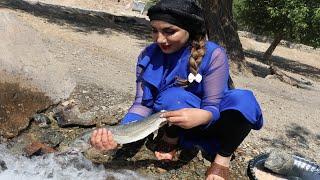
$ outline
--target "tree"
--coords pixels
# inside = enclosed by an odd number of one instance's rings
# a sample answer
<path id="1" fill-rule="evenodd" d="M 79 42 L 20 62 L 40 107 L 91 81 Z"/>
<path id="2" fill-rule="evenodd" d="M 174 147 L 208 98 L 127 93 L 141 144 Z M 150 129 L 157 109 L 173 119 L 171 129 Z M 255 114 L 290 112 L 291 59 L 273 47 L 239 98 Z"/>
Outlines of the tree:
<path id="1" fill-rule="evenodd" d="M 266 63 L 272 65 L 270 59 L 273 52 L 282 39 L 285 39 L 308 44 L 315 47 L 320 45 L 320 0 L 267 0 L 239 0 L 238 5 L 239 18 L 253 32 L 259 34 L 273 36 L 274 39 L 270 46 L 264 54 L 264 59 Z"/>
<path id="2" fill-rule="evenodd" d="M 263 56 L 266 63 L 270 65 L 270 74 L 274 75 L 282 81 L 295 86 L 304 87 L 306 82 L 290 77 L 284 73 L 278 68 L 273 65 L 271 60 L 271 56 L 273 52 L 282 39 L 293 40 L 291 41 L 302 42 L 316 47 L 320 45 L 320 0 L 312 0 L 314 1 L 306 0 L 238 0 L 236 8 L 239 15 L 239 20 L 249 28 L 254 33 L 275 37 L 273 41 Z"/>
<path id="3" fill-rule="evenodd" d="M 209 39 L 214 41 L 225 48 L 226 48 L 228 54 L 233 66 L 232 70 L 241 71 L 245 70 L 245 66 L 244 55 L 242 47 L 237 31 L 237 26 L 233 18 L 232 10 L 232 6 L 233 0 L 199 0 L 203 8 L 205 17 L 207 31 Z"/>

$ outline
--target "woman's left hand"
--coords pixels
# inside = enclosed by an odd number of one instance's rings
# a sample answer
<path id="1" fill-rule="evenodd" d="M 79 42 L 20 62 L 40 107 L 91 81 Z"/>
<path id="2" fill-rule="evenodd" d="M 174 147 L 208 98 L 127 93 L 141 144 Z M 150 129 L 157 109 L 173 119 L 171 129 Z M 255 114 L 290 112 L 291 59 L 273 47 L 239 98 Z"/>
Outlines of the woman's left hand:
<path id="1" fill-rule="evenodd" d="M 212 116 L 211 112 L 204 110 L 196 108 L 186 108 L 178 110 L 165 112 L 163 115 L 164 118 L 168 118 L 167 119 L 171 124 L 179 126 L 185 129 L 189 129 L 200 125 L 207 125 L 212 118 Z"/>

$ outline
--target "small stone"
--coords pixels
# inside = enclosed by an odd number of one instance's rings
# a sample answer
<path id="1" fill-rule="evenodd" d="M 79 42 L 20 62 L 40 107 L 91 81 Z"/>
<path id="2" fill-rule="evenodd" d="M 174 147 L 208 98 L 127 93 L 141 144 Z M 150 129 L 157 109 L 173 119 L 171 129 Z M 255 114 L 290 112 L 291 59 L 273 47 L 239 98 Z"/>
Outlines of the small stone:
<path id="1" fill-rule="evenodd" d="M 106 110 L 108 108 L 105 106 L 101 106 L 102 110 Z"/>
<path id="2" fill-rule="evenodd" d="M 239 147 L 240 148 L 237 148 L 235 153 L 239 156 L 241 156 L 245 155 L 245 150 L 244 149 Z"/>
<path id="3" fill-rule="evenodd" d="M 255 155 L 258 155 L 259 153 L 259 151 L 255 149 L 253 150 L 252 150 Z"/>
<path id="4" fill-rule="evenodd" d="M 252 158 L 249 156 L 244 156 L 244 160 L 245 162 L 249 162 Z"/>
<path id="5" fill-rule="evenodd" d="M 103 153 L 100 151 L 94 148 L 90 148 L 84 152 L 84 156 L 88 159 L 95 163 L 96 163 L 100 164 L 105 163 L 111 160 L 112 160 L 112 156 L 114 153 L 114 151 L 110 151 Z"/>
<path id="6" fill-rule="evenodd" d="M 15 137 L 15 134 L 11 132 L 5 132 L 3 133 L 5 137 L 10 138 Z"/>
<path id="7" fill-rule="evenodd" d="M 203 159 L 203 162 L 206 167 L 210 167 L 211 166 L 211 162 L 205 159 Z"/>
<path id="8" fill-rule="evenodd" d="M 268 75 L 264 78 L 267 79 L 275 79 L 277 78 L 273 75 Z"/>
<path id="9" fill-rule="evenodd" d="M 5 171 L 7 169 L 8 169 L 5 162 L 6 161 L 0 160 L 0 172 Z"/>
<path id="10" fill-rule="evenodd" d="M 69 106 L 67 105 L 71 104 L 75 103 L 75 100 L 73 99 L 66 101 L 61 104 L 64 106 Z"/>
<path id="11" fill-rule="evenodd" d="M 46 154 L 48 153 L 52 153 L 56 151 L 52 148 L 46 145 L 39 142 L 34 142 L 24 148 L 24 150 L 27 156 L 38 155 Z"/>
<path id="12" fill-rule="evenodd" d="M 40 137 L 40 141 L 47 144 L 48 145 L 52 147 L 56 147 L 57 146 L 63 141 L 65 137 L 63 135 L 60 131 L 50 130 L 46 130 L 46 131 L 41 134 L 44 134 Z"/>
<path id="13" fill-rule="evenodd" d="M 155 170 L 157 170 L 157 172 L 163 174 L 161 173 L 166 173 L 168 171 L 162 168 L 159 167 Z"/>
<path id="14" fill-rule="evenodd" d="M 49 127 L 50 123 L 51 125 L 51 120 L 44 114 L 35 114 L 35 116 L 34 114 L 32 118 L 35 122 L 35 123 L 39 125 L 39 127 L 43 127 L 44 128 Z"/>
<path id="15" fill-rule="evenodd" d="M 48 179 L 50 179 L 54 177 L 53 172 L 50 172 L 47 176 Z"/>

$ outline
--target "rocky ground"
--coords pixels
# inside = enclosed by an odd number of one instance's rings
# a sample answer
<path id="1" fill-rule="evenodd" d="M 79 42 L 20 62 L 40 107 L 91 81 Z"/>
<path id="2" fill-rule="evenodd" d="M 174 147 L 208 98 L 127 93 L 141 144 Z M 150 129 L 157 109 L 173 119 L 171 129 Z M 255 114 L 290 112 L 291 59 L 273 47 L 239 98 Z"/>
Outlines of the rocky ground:
<path id="1" fill-rule="evenodd" d="M 73 14 L 69 12 L 69 17 L 82 17 L 65 19 L 39 10 L 31 11 L 27 9 L 22 10 L 16 6 L 0 5 L 0 71 L 1 75 L 0 88 L 1 94 L 0 121 L 7 123 L 8 119 L 15 120 L 19 117 L 23 117 L 21 123 L 11 122 L 8 126 L 0 125 L 1 142 L 9 142 L 12 151 L 20 153 L 33 142 L 39 142 L 55 150 L 61 150 L 85 129 L 106 124 L 116 124 L 125 113 L 134 97 L 135 87 L 135 66 L 136 58 L 143 47 L 151 41 L 148 37 L 145 16 L 127 9 L 128 1 L 104 1 L 92 3 L 77 0 L 69 1 L 42 0 L 41 2 L 63 5 L 90 10 L 100 10 L 107 14 L 97 14 L 88 11 L 84 17 L 78 10 Z M 292 77 L 309 82 L 306 88 L 299 88 L 288 85 L 271 76 L 267 76 L 267 66 L 258 58 L 261 53 L 266 50 L 269 44 L 265 42 L 260 42 L 242 35 L 241 41 L 247 55 L 246 60 L 254 71 L 253 75 L 232 74 L 237 87 L 251 89 L 257 97 L 261 105 L 266 120 L 263 129 L 259 131 L 252 131 L 236 152 L 236 156 L 232 163 L 232 179 L 247 179 L 246 168 L 249 160 L 261 153 L 268 152 L 273 149 L 278 149 L 303 156 L 320 163 L 320 120 L 320 87 L 320 55 L 319 51 L 295 49 L 282 46 L 277 47 L 273 55 L 273 59 L 276 65 Z M 179 162 L 166 164 L 156 161 L 151 151 L 145 146 L 139 149 L 139 143 L 125 147 L 118 153 L 119 157 L 112 162 L 104 164 L 108 168 L 115 169 L 119 168 L 132 169 L 146 176 L 161 179 L 202 179 L 209 163 L 200 153 L 192 152 L 183 152 Z M 69 115 L 81 121 L 90 122 L 79 127 L 70 122 L 62 125 L 54 119 L 54 113 L 60 109 L 68 107 L 71 103 L 75 108 L 71 108 Z M 29 125 L 30 118 L 37 113 L 47 115 L 50 120 L 38 121 L 34 118 Z M 113 17 L 119 16 L 110 21 L 101 21 L 101 17 Z M 45 100 L 48 96 L 52 98 L 52 102 Z M 34 93 L 38 91 L 47 93 Z M 56 11 L 62 11 L 59 7 Z"/>

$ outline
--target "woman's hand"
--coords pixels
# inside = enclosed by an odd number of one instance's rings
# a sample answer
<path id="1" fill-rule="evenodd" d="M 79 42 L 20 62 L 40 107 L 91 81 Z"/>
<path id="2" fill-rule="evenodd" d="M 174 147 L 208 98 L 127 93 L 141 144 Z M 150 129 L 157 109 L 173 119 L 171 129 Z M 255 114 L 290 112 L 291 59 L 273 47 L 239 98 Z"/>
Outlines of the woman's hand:
<path id="1" fill-rule="evenodd" d="M 165 112 L 163 115 L 164 118 L 168 118 L 167 119 L 171 124 L 179 126 L 185 129 L 189 129 L 200 125 L 207 125 L 212 118 L 212 116 L 211 112 L 204 110 L 196 108 L 186 108 L 178 110 Z"/>
<path id="2" fill-rule="evenodd" d="M 98 150 L 102 151 L 106 151 L 111 150 L 116 148 L 118 144 L 113 140 L 113 137 L 111 132 L 104 128 L 102 128 L 97 130 L 96 130 L 92 133 L 90 141 L 92 146 Z"/>

